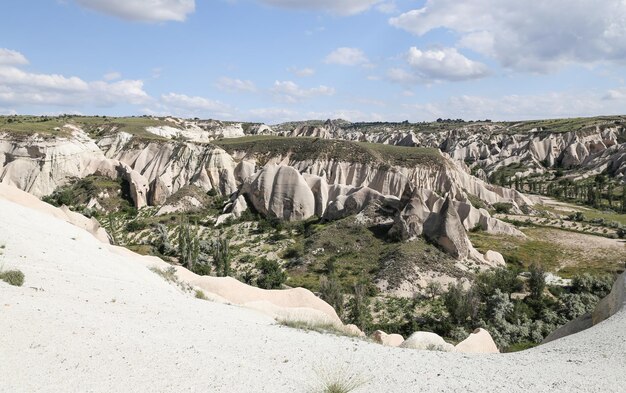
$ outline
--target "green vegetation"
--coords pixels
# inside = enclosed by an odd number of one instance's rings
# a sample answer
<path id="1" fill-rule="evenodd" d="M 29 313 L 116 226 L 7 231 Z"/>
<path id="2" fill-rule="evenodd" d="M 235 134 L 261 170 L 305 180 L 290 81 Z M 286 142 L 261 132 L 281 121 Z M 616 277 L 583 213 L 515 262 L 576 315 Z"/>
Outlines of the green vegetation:
<path id="1" fill-rule="evenodd" d="M 195 298 L 203 300 L 208 300 L 207 296 L 205 294 L 202 290 L 196 289 L 194 292 L 194 294 Z"/>
<path id="2" fill-rule="evenodd" d="M 134 135 L 139 138 L 144 139 L 167 140 L 167 139 L 146 131 L 146 127 L 169 126 L 177 129 L 177 125 L 162 118 L 150 117 L 146 116 L 134 117 L 81 116 L 77 115 L 64 115 L 56 117 L 46 116 L 16 116 L 0 116 L 0 132 L 6 132 L 17 135 L 31 135 L 36 133 L 45 137 L 69 137 L 73 130 L 64 126 L 68 125 L 79 127 L 92 136 L 102 136 L 114 131 L 123 131 Z"/>
<path id="3" fill-rule="evenodd" d="M 368 379 L 363 377 L 360 373 L 352 371 L 342 364 L 341 366 L 333 367 L 329 369 L 324 369 L 320 368 L 315 370 L 321 381 L 321 386 L 313 391 L 313 393 L 348 393 L 358 389 L 367 383 Z"/>
<path id="4" fill-rule="evenodd" d="M 10 285 L 15 286 L 23 286 L 25 275 L 19 270 L 5 270 L 7 271 L 0 270 L 0 280 L 4 281 Z"/>
<path id="5" fill-rule="evenodd" d="M 457 329 L 461 328 L 468 332 L 481 326 L 488 330 L 499 347 L 504 350 L 513 350 L 525 343 L 539 343 L 550 333 L 563 324 L 592 310 L 601 298 L 607 295 L 610 290 L 613 277 L 608 275 L 598 276 L 585 275 L 576 277 L 570 287 L 550 287 L 550 293 L 544 290 L 546 286 L 545 277 L 540 267 L 536 265 L 531 269 L 528 279 L 522 279 L 518 270 L 496 270 L 480 273 L 472 285 L 466 289 L 460 284 L 449 286 L 447 291 L 437 300 L 432 303 L 429 311 L 418 315 L 418 324 L 424 330 L 431 330 L 445 337 L 451 337 Z M 518 292 L 523 296 L 511 296 Z"/>
<path id="6" fill-rule="evenodd" d="M 489 250 L 500 252 L 508 263 L 528 269 L 534 263 L 540 261 L 542 266 L 548 271 L 556 273 L 564 277 L 572 277 L 579 273 L 587 272 L 596 274 L 609 273 L 614 273 L 623 267 L 623 261 L 626 257 L 626 250 L 615 249 L 615 251 L 607 252 L 605 248 L 597 248 L 592 244 L 593 240 L 581 235 L 558 229 L 538 227 L 540 228 L 522 228 L 527 238 L 511 236 L 487 234 L 481 231 L 468 233 L 474 247 L 483 253 Z"/>
<path id="7" fill-rule="evenodd" d="M 626 118 L 622 116 L 601 116 L 590 118 L 576 118 L 554 119 L 532 121 L 514 122 L 506 122 L 502 124 L 510 127 L 513 132 L 528 132 L 534 129 L 540 131 L 555 133 L 575 131 L 595 130 L 596 126 L 600 127 L 611 126 L 618 124 L 626 124 Z"/>
<path id="8" fill-rule="evenodd" d="M 265 289 L 276 289 L 281 288 L 283 284 L 287 279 L 287 275 L 276 261 L 265 259 L 267 258 L 262 258 L 257 267 L 259 271 L 259 276 L 257 277 L 256 284 L 259 287 Z"/>
<path id="9" fill-rule="evenodd" d="M 215 143 L 229 152 L 243 151 L 262 160 L 277 156 L 291 154 L 291 159 L 297 161 L 312 159 L 323 159 L 381 165 L 397 165 L 409 167 L 421 165 L 442 166 L 445 161 L 437 149 L 426 148 L 406 147 L 360 142 L 355 142 L 303 137 L 293 138 L 270 136 L 249 136 L 245 137 L 221 140 Z"/>
<path id="10" fill-rule="evenodd" d="M 279 325 L 288 327 L 290 328 L 316 332 L 322 334 L 331 334 L 339 336 L 352 337 L 358 337 L 358 336 L 340 328 L 339 326 L 328 323 L 320 323 L 308 321 L 303 321 L 282 319 L 278 319 L 277 322 Z"/>
<path id="11" fill-rule="evenodd" d="M 55 206 L 60 206 L 65 205 L 76 211 L 80 212 L 88 216 L 97 215 L 99 211 L 86 208 L 87 204 L 95 199 L 102 208 L 104 212 L 113 212 L 122 211 L 128 213 L 133 211 L 134 207 L 130 193 L 130 185 L 122 178 L 114 180 L 103 176 L 91 175 L 81 179 L 71 179 L 68 184 L 57 189 L 50 195 L 43 197 L 42 200 Z"/>

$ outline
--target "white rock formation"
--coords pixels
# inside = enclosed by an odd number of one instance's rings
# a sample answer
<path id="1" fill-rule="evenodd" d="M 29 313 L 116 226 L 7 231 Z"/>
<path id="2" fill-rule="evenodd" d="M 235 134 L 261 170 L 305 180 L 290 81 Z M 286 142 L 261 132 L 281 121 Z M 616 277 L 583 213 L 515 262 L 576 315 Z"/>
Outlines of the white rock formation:
<path id="1" fill-rule="evenodd" d="M 437 334 L 429 332 L 415 332 L 400 345 L 401 348 L 405 348 L 421 350 L 426 350 L 446 352 L 454 352 L 454 346 L 448 343 Z"/>
<path id="2" fill-rule="evenodd" d="M 375 330 L 370 337 L 374 341 L 385 346 L 398 347 L 404 342 L 404 338 L 398 334 L 388 334 L 381 330 Z"/>
<path id="3" fill-rule="evenodd" d="M 500 353 L 496 345 L 488 331 L 479 327 L 465 339 L 455 346 L 455 352 L 472 353 Z"/>
<path id="4" fill-rule="evenodd" d="M 315 213 L 315 199 L 313 193 L 300 173 L 292 167 L 269 164 L 264 167 L 253 177 L 247 179 L 242 188 L 242 192 L 247 195 L 256 210 L 267 216 L 273 217 L 289 221 L 302 220 L 312 217 Z"/>

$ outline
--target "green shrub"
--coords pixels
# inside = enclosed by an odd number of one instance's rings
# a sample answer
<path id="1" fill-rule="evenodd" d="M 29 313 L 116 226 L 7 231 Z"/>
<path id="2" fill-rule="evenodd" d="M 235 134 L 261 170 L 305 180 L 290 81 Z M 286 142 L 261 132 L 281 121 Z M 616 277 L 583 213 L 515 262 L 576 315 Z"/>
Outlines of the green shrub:
<path id="1" fill-rule="evenodd" d="M 276 261 L 271 261 L 265 258 L 264 258 L 256 265 L 260 272 L 257 281 L 257 286 L 264 289 L 275 289 L 280 288 L 287 278 L 287 276 L 280 266 Z"/>
<path id="2" fill-rule="evenodd" d="M 0 280 L 4 281 L 9 284 L 15 286 L 22 286 L 24 282 L 24 275 L 21 271 L 17 270 L 8 270 L 6 271 L 0 271 Z"/>
<path id="3" fill-rule="evenodd" d="M 495 203 L 494 202 L 493 207 L 496 213 L 503 214 L 509 214 L 511 209 L 514 207 L 511 203 Z"/>
<path id="4" fill-rule="evenodd" d="M 129 222 L 126 226 L 126 230 L 129 232 L 135 232 L 143 230 L 147 228 L 148 227 L 148 223 L 142 220 L 136 220 Z"/>
<path id="5" fill-rule="evenodd" d="M 321 299 L 325 301 L 332 306 L 341 318 L 343 311 L 343 306 L 344 302 L 341 284 L 337 278 L 333 276 L 330 277 L 322 276 L 320 278 L 320 295 Z"/>

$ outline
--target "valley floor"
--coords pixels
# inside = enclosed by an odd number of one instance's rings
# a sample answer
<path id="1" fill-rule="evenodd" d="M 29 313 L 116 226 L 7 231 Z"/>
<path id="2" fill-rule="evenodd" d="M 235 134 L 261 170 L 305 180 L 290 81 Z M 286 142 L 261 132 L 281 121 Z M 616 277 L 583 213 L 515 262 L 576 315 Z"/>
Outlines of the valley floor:
<path id="1" fill-rule="evenodd" d="M 325 375 L 356 376 L 365 383 L 354 392 L 443 392 L 452 391 L 483 392 L 623 392 L 626 384 L 626 311 L 622 311 L 591 329 L 524 352 L 495 355 L 475 355 L 391 348 L 362 340 L 297 330 L 278 325 L 268 317 L 246 309 L 197 299 L 165 281 L 136 259 L 115 254 L 85 231 L 46 215 L 0 200 L 0 243 L 5 245 L 1 262 L 5 269 L 18 268 L 26 275 L 24 287 L 13 287 L 0 283 L 0 392 L 176 392 L 191 391 L 216 392 L 317 392 Z"/>

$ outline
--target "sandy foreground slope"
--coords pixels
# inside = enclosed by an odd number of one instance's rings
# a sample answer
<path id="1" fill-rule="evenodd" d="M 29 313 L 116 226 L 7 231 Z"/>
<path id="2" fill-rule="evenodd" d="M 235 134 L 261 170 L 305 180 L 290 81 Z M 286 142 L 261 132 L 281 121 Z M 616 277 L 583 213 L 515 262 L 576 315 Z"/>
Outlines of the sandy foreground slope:
<path id="1" fill-rule="evenodd" d="M 5 269 L 18 268 L 26 274 L 24 287 L 11 287 L 0 281 L 0 392 L 310 392 L 319 387 L 322 374 L 356 375 L 368 382 L 356 392 L 502 392 L 620 392 L 626 390 L 626 312 L 622 311 L 591 329 L 525 352 L 499 355 L 474 355 L 391 348 L 355 339 L 300 331 L 277 325 L 271 318 L 247 309 L 196 299 L 163 280 L 135 258 L 113 253 L 86 231 L 53 217 L 0 199 L 0 243 L 6 246 L 1 261 Z"/>

